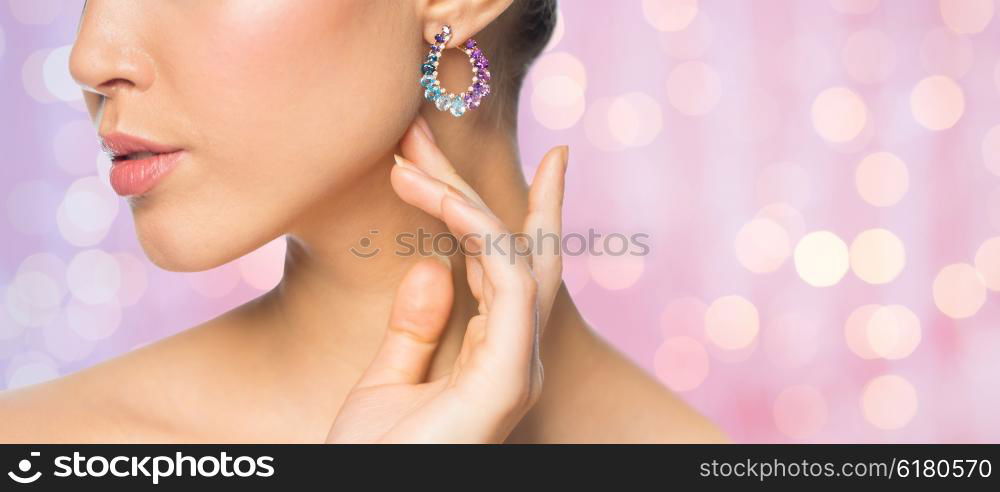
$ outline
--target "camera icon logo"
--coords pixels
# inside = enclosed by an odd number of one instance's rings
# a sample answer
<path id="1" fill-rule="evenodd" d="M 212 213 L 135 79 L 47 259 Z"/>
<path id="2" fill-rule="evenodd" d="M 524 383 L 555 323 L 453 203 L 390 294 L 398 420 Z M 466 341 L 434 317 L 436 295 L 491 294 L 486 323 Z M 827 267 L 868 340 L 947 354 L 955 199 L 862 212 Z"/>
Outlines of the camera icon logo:
<path id="1" fill-rule="evenodd" d="M 41 472 L 37 471 L 32 475 L 25 477 L 20 476 L 20 474 L 10 470 L 7 475 L 14 481 L 22 484 L 26 484 L 34 482 L 41 476 Z M 26 474 L 30 472 L 32 467 L 32 462 L 28 459 L 23 459 L 19 461 L 18 466 L 19 471 Z M 40 452 L 31 452 L 30 457 L 36 457 L 40 456 Z"/>

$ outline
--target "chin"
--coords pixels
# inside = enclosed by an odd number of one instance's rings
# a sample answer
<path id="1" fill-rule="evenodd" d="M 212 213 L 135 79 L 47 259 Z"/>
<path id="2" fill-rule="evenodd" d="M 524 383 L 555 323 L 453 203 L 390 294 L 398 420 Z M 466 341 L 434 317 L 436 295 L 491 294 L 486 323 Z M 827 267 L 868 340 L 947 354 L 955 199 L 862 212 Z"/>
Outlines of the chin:
<path id="1" fill-rule="evenodd" d="M 139 242 L 146 256 L 158 267 L 171 272 L 198 272 L 212 269 L 239 258 L 243 253 L 237 250 L 232 237 L 221 237 L 218 230 L 213 234 L 204 232 L 211 229 L 210 224 L 196 224 L 183 220 L 156 220 L 155 214 L 143 210 L 134 212 L 134 223 Z M 245 250 L 252 251 L 253 247 Z"/>

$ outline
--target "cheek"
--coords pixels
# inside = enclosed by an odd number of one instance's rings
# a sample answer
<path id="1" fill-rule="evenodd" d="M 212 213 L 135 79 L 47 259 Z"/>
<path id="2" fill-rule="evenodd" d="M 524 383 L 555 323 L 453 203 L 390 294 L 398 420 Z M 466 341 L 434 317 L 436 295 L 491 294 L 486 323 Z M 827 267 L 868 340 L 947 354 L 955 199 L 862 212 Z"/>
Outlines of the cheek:
<path id="1" fill-rule="evenodd" d="M 170 52 L 160 55 L 169 62 L 162 74 L 192 138 L 192 167 L 177 175 L 191 185 L 173 188 L 161 211 L 149 206 L 146 232 L 166 263 L 174 256 L 170 242 L 197 233 L 209 258 L 180 268 L 187 269 L 227 261 L 272 239 L 315 201 L 347 188 L 373 158 L 389 153 L 421 103 L 413 60 L 421 55 L 419 24 L 394 1 L 350 0 L 232 0 L 194 4 L 202 10 L 185 41 L 168 44 Z M 186 221 L 185 227 L 161 227 L 171 217 Z M 189 219 L 197 217 L 197 228 Z"/>

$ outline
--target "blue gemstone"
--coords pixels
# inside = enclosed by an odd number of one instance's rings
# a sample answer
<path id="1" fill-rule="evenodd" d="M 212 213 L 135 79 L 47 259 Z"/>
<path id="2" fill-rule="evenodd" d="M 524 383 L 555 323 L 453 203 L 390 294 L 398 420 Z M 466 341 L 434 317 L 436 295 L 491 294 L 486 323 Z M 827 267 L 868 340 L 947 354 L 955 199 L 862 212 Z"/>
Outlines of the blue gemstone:
<path id="1" fill-rule="evenodd" d="M 448 110 L 451 106 L 454 98 L 450 96 L 446 95 L 442 95 L 435 100 L 435 104 L 436 108 L 440 111 L 444 111 Z"/>
<path id="2" fill-rule="evenodd" d="M 427 75 L 434 73 L 435 69 L 434 65 L 430 64 L 423 64 L 421 68 L 423 74 L 429 74 Z"/>
<path id="3" fill-rule="evenodd" d="M 420 85 L 423 87 L 427 88 L 433 85 L 436 79 L 433 75 L 424 75 L 420 80 Z"/>
<path id="4" fill-rule="evenodd" d="M 452 102 L 449 109 L 451 113 L 454 117 L 459 117 L 463 115 L 466 111 L 466 105 L 464 101 L 460 97 L 456 97 Z"/>
<path id="5" fill-rule="evenodd" d="M 439 55 L 435 54 L 429 54 L 427 58 L 425 62 L 425 63 L 432 64 L 437 61 L 439 60 Z"/>
<path id="6" fill-rule="evenodd" d="M 431 86 L 426 89 L 424 93 L 424 97 L 429 101 L 435 102 L 442 93 L 442 88 L 435 86 Z"/>

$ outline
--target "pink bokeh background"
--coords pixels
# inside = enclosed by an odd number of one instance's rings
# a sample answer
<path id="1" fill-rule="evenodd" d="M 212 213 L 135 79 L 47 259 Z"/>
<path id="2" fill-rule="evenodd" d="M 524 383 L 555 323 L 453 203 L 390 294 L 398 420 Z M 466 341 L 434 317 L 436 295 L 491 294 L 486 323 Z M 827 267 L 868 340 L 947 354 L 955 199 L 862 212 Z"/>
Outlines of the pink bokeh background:
<path id="1" fill-rule="evenodd" d="M 742 442 L 1000 442 L 1000 153 L 1000 4 L 994 0 L 630 0 L 626 1 L 562 0 L 556 37 L 535 66 L 523 90 L 519 122 L 523 159 L 529 167 L 552 144 L 568 143 L 573 151 L 566 204 L 567 231 L 649 235 L 647 256 L 567 256 L 566 282 L 588 321 L 602 336 Z M 266 291 L 279 280 L 284 246 L 280 240 L 228 265 L 200 274 L 174 274 L 153 268 L 138 248 L 127 206 L 107 187 L 107 168 L 66 65 L 82 1 L 0 0 L 0 141 L 4 150 L 0 179 L 0 388 L 17 388 L 76 371 L 215 316 Z"/>

